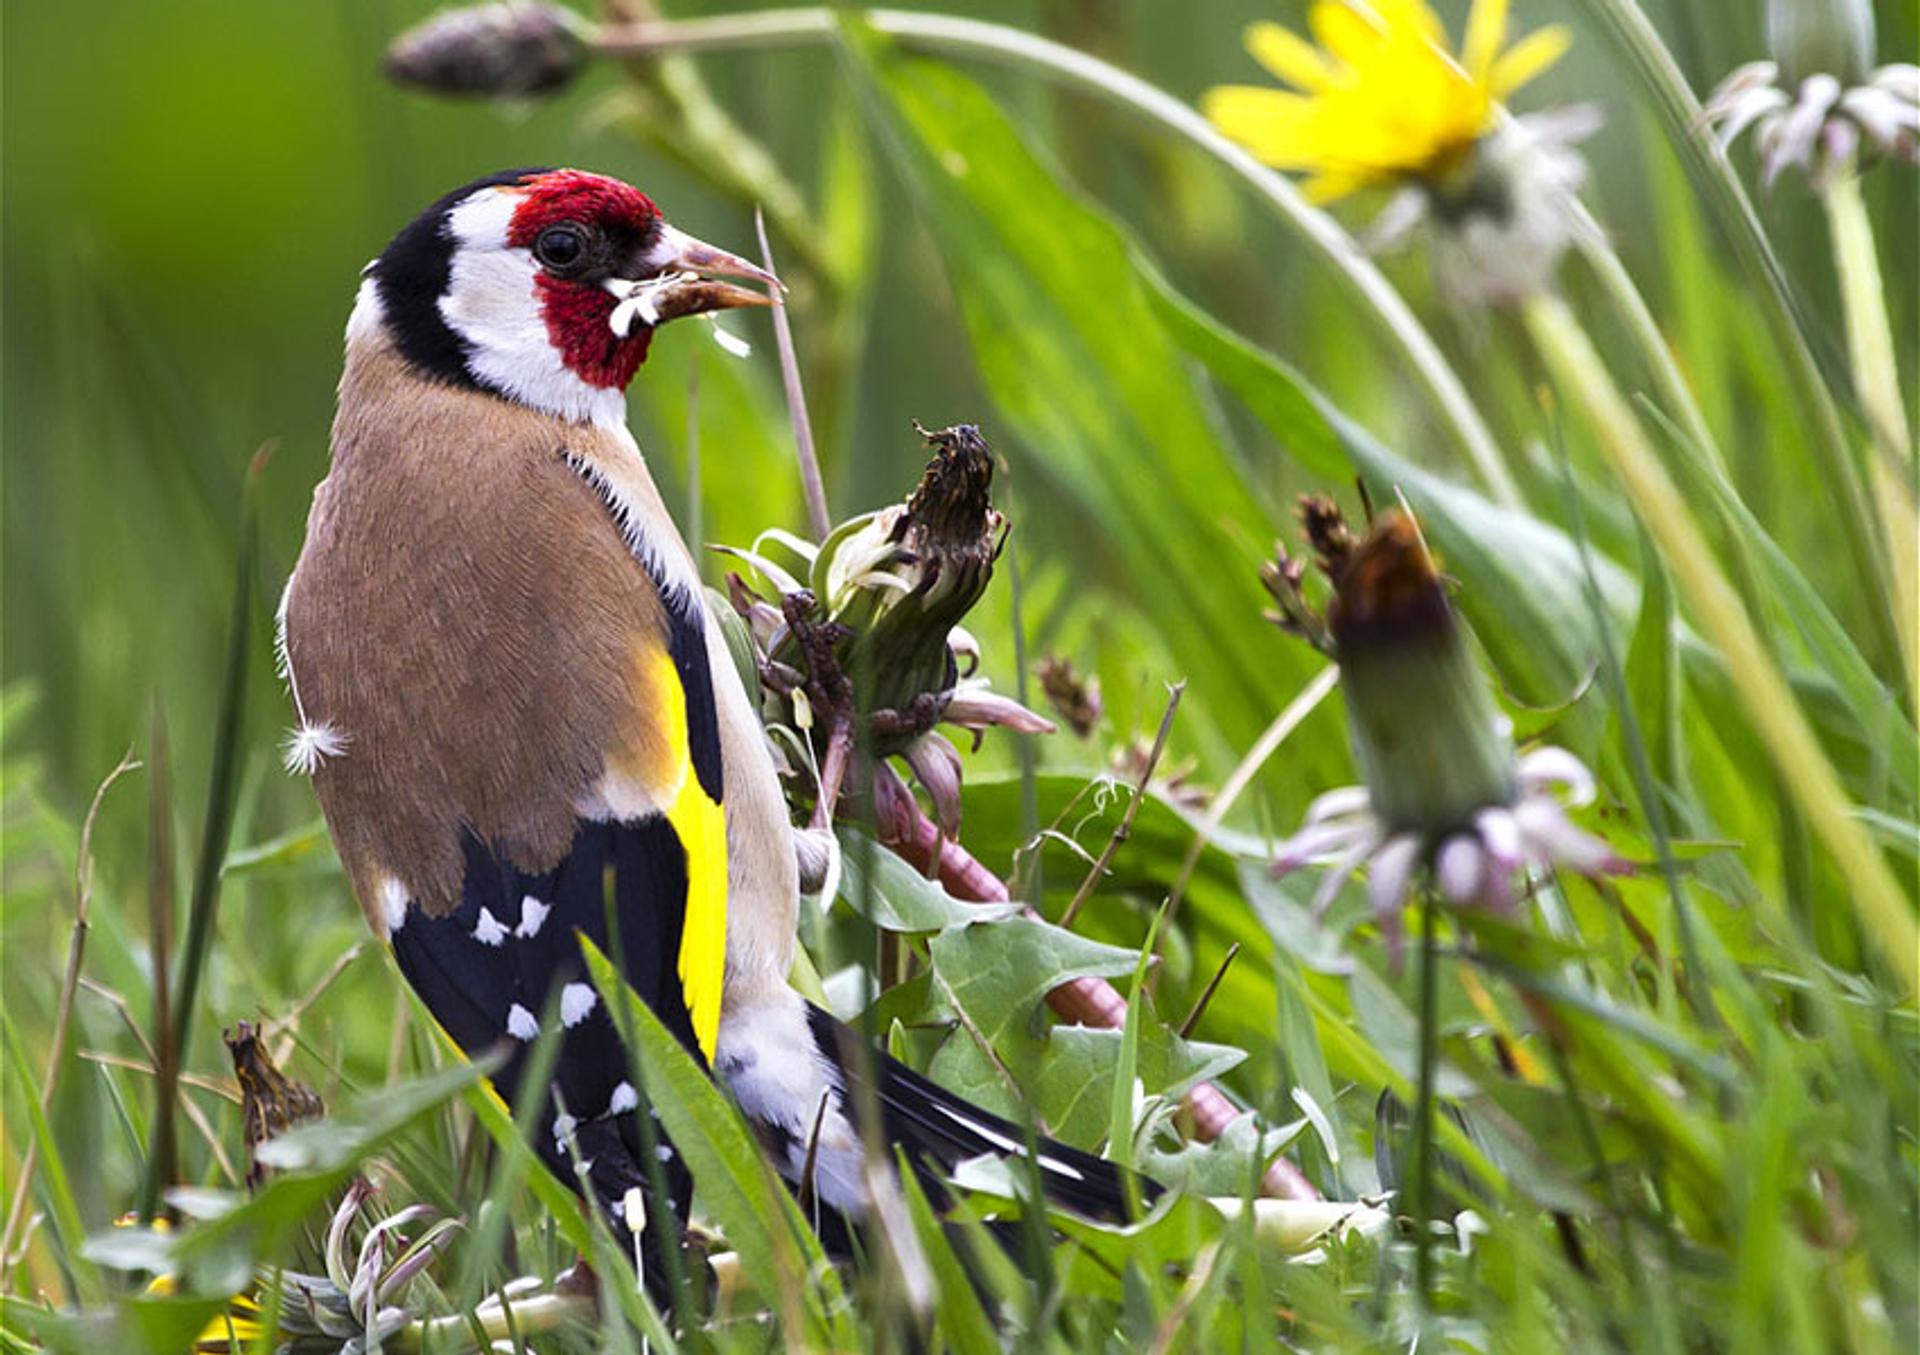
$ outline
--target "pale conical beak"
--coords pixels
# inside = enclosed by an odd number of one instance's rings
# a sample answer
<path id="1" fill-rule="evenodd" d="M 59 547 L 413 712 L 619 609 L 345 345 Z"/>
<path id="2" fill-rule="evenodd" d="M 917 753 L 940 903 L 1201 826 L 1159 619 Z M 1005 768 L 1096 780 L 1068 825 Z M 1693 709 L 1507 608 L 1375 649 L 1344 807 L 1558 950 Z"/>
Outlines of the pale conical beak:
<path id="1" fill-rule="evenodd" d="M 784 292 L 784 286 L 775 275 L 743 258 L 699 240 L 671 226 L 665 225 L 640 262 L 647 275 L 639 279 L 609 278 L 603 285 L 620 300 L 608 321 L 616 334 L 626 338 L 636 320 L 652 328 L 679 317 L 745 306 L 777 305 L 777 297 L 721 279 L 748 278 Z"/>

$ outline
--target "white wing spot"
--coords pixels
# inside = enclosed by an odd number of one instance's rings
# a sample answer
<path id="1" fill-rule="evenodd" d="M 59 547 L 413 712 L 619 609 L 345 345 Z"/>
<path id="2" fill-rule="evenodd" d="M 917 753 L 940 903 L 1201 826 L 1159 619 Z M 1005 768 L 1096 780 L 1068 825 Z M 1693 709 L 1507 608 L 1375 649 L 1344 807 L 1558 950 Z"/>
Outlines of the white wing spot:
<path id="1" fill-rule="evenodd" d="M 532 1041 L 539 1035 L 539 1025 L 532 1013 L 519 1003 L 513 1003 L 509 1009 L 506 1022 L 507 1032 L 515 1038 L 524 1042 Z"/>
<path id="2" fill-rule="evenodd" d="M 561 1113 L 555 1117 L 553 1124 L 553 1131 L 556 1145 L 565 1148 L 567 1137 L 572 1134 L 577 1125 L 577 1120 L 569 1114 Z"/>
<path id="3" fill-rule="evenodd" d="M 608 1114 L 618 1114 L 634 1110 L 638 1104 L 638 1096 L 634 1087 L 629 1082 L 623 1081 L 614 1089 L 608 1104 Z"/>
<path id="4" fill-rule="evenodd" d="M 597 993 L 592 987 L 583 983 L 576 982 L 567 984 L 562 988 L 560 1010 L 564 1027 L 571 1028 L 577 1025 L 588 1016 L 598 1001 Z"/>
<path id="5" fill-rule="evenodd" d="M 1043 1168 L 1068 1177 L 1075 1180 L 1085 1180 L 1084 1174 L 1079 1170 L 1071 1165 L 1044 1154 L 1037 1154 L 1037 1163 Z"/>
<path id="6" fill-rule="evenodd" d="M 513 934 L 524 939 L 530 939 L 536 936 L 553 909 L 529 893 L 521 902 L 521 919 Z"/>
<path id="7" fill-rule="evenodd" d="M 484 905 L 480 911 L 478 920 L 472 934 L 475 940 L 484 945 L 497 947 L 501 945 L 508 933 L 506 928 Z"/>

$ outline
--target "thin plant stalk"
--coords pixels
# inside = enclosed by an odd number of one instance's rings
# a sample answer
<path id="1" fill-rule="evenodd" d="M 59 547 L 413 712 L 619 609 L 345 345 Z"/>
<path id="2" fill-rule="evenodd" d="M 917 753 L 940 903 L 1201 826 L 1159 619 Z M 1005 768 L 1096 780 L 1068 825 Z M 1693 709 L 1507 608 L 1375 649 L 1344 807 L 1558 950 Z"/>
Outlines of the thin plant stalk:
<path id="1" fill-rule="evenodd" d="M 1239 762 L 1210 803 L 1182 863 L 1170 893 L 1169 922 L 1177 914 L 1184 892 L 1203 852 L 1228 813 L 1255 776 L 1289 736 L 1338 684 L 1339 667 L 1330 664 L 1309 680 L 1291 702 L 1273 720 Z"/>
<path id="2" fill-rule="evenodd" d="M 1176 713 L 1185 690 L 1185 681 L 1169 685 L 1167 704 L 1153 744 L 1122 818 L 1113 831 L 1105 848 L 1084 879 L 1061 916 L 1058 925 L 1069 930 L 1074 919 L 1099 882 L 1109 874 L 1112 860 L 1131 833 L 1131 827 L 1164 751 Z"/>
<path id="3" fill-rule="evenodd" d="M 1762 310 L 1803 409 L 1809 418 L 1842 521 L 1842 533 L 1861 587 L 1874 596 L 1884 591 L 1883 541 L 1836 402 L 1806 336 L 1805 319 L 1795 301 L 1784 267 L 1775 253 L 1751 201 L 1722 148 L 1703 131 L 1703 109 L 1658 32 L 1636 0 L 1585 0 L 1585 7 L 1613 37 L 1641 79 L 1695 185 L 1720 224 L 1760 298 Z M 1867 609 L 1878 653 L 1888 659 L 1898 654 L 1898 625 L 1890 607 Z"/>
<path id="4" fill-rule="evenodd" d="M 1818 192 L 1828 222 L 1844 313 L 1850 363 L 1857 399 L 1872 433 L 1877 452 L 1870 461 L 1872 487 L 1889 548 L 1894 611 L 1915 712 L 1920 712 L 1920 578 L 1915 544 L 1920 535 L 1912 486 L 1914 451 L 1907 423 L 1884 290 L 1871 226 L 1856 174 L 1847 172 L 1837 175 Z"/>
<path id="5" fill-rule="evenodd" d="M 1416 1090 L 1411 1149 L 1411 1209 L 1415 1230 L 1415 1267 L 1418 1308 L 1423 1324 L 1429 1309 L 1432 1290 L 1433 1146 L 1433 1113 L 1437 1033 L 1435 1027 L 1437 1005 L 1436 990 L 1435 890 L 1429 887 L 1422 889 L 1422 931 L 1420 969 L 1418 984 L 1419 1036 Z"/>
<path id="6" fill-rule="evenodd" d="M 244 483 L 234 588 L 230 605 L 228 640 L 203 828 L 195 870 L 174 1006 L 177 1017 L 171 1030 L 155 1032 L 161 1042 L 155 1128 L 171 1120 L 179 1097 L 179 1082 L 166 1070 L 180 1071 L 190 1053 L 190 1036 L 200 983 L 213 935 L 213 919 L 219 903 L 221 872 L 235 812 L 249 659 L 255 565 L 258 543 L 258 487 L 274 444 L 261 446 L 249 464 Z M 154 1218 L 165 1181 L 162 1162 L 150 1154 L 140 1196 L 139 1214 L 144 1221 Z"/>
<path id="7" fill-rule="evenodd" d="M 1318 252 L 1360 301 L 1379 335 L 1400 349 L 1490 495 L 1505 506 L 1518 506 L 1521 497 L 1500 448 L 1465 387 L 1423 325 L 1350 234 L 1331 217 L 1310 204 L 1287 177 L 1263 165 L 1219 133 L 1192 107 L 1118 67 L 1065 45 L 1003 25 L 940 14 L 888 9 L 857 10 L 852 17 L 910 49 L 987 60 L 1072 86 L 1150 120 L 1213 157 L 1245 182 L 1302 241 Z M 843 15 L 823 6 L 600 27 L 589 39 L 601 55 L 624 58 L 691 51 L 748 50 L 834 40 Z"/>
<path id="8" fill-rule="evenodd" d="M 1561 298 L 1544 292 L 1526 304 L 1522 317 L 1529 336 L 1566 397 L 1582 410 L 1595 430 L 1601 452 L 1667 560 L 1701 630 L 1725 659 L 1728 677 L 1786 786 L 1841 872 L 1861 926 L 1902 985 L 1904 999 L 1911 1002 L 1920 983 L 1920 933 L 1911 906 L 1855 811 L 1791 690 L 1709 548 L 1695 520 L 1585 333 Z"/>
<path id="9" fill-rule="evenodd" d="M 833 529 L 803 391 L 787 309 L 783 301 L 776 292 L 773 319 L 778 353 L 812 535 L 817 542 L 824 542 Z M 756 229 L 764 267 L 770 274 L 775 271 L 763 215 L 756 211 Z"/>

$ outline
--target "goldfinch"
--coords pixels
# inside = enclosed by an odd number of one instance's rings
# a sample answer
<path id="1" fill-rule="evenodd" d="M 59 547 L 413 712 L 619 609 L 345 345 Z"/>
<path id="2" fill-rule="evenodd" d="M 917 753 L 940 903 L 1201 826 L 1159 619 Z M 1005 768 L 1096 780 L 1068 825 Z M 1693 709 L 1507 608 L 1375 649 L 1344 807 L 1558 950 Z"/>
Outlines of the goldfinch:
<path id="1" fill-rule="evenodd" d="M 529 169 L 494 174 L 444 196 L 403 229 L 365 270 L 349 322 L 330 459 L 280 611 L 281 654 L 296 718 L 288 765 L 311 776 L 337 851 L 369 922 L 436 1019 L 463 1050 L 509 1049 L 493 1081 L 508 1101 L 543 1095 L 541 1148 L 566 1182 L 576 1146 L 598 1204 L 619 1224 L 630 1192 L 647 1181 L 627 1057 L 582 965 L 575 932 L 608 946 L 606 897 L 614 899 L 619 960 L 636 991 L 727 1087 L 783 1173 L 854 1224 L 873 1204 L 854 1118 L 853 1079 L 869 1076 L 888 1138 L 930 1175 L 975 1154 L 1021 1155 L 1022 1132 L 871 1050 L 850 1065 L 846 1029 L 788 987 L 799 893 L 789 816 L 765 738 L 705 602 L 694 565 L 625 423 L 625 394 L 660 324 L 681 316 L 768 303 L 769 273 L 670 226 L 647 196 L 621 181 L 576 170 Z M 1081 1213 L 1122 1213 L 1123 1186 L 1110 1163 L 1043 1139 L 1034 1158 L 1051 1195 Z M 519 1086 L 527 1049 L 549 1019 L 563 1028 L 551 1087 Z M 682 1207 L 688 1184 L 668 1142 L 655 1147 Z"/>

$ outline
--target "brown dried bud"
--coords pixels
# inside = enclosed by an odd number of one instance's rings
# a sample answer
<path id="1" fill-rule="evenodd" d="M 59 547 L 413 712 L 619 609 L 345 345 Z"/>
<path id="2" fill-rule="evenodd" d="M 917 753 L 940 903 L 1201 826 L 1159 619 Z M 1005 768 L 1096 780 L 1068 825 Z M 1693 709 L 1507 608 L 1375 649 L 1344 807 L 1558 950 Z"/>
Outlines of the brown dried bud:
<path id="1" fill-rule="evenodd" d="M 1331 578 L 1336 578 L 1356 543 L 1336 502 L 1327 495 L 1301 495 L 1298 514 L 1306 538 L 1317 556 L 1321 568 Z"/>
<path id="2" fill-rule="evenodd" d="M 398 84 L 442 94 L 481 97 L 545 95 L 567 86 L 579 73 L 589 57 L 579 18 L 566 8 L 534 3 L 491 3 L 440 12 L 394 39 L 385 58 L 385 73 Z"/>
<path id="3" fill-rule="evenodd" d="M 250 1162 L 248 1184 L 257 1186 L 268 1171 L 254 1156 L 260 1145 L 302 1121 L 319 1118 L 326 1112 L 321 1099 L 312 1089 L 280 1072 L 263 1046 L 258 1028 L 243 1019 L 229 1032 L 223 1032 L 242 1094 L 243 1121 Z"/>
<path id="4" fill-rule="evenodd" d="M 1080 673 L 1069 659 L 1047 655 L 1036 665 L 1035 674 L 1049 703 L 1057 715 L 1081 738 L 1088 737 L 1099 722 L 1105 710 L 1098 675 Z"/>

